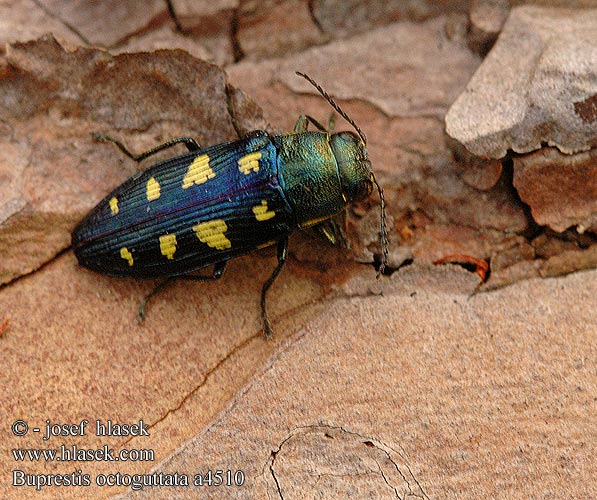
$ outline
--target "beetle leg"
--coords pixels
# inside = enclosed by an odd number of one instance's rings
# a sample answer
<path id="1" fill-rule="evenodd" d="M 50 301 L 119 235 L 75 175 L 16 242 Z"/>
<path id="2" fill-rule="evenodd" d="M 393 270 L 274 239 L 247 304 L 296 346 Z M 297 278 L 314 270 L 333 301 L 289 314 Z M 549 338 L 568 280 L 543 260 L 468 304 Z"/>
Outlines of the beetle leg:
<path id="1" fill-rule="evenodd" d="M 138 310 L 137 321 L 140 325 L 143 322 L 145 311 L 148 301 L 155 295 L 176 279 L 182 279 L 203 282 L 218 280 L 224 273 L 227 261 L 223 261 L 215 264 L 213 271 L 211 276 L 183 275 L 170 277 L 165 280 L 154 288 L 143 300 L 140 304 Z"/>
<path id="2" fill-rule="evenodd" d="M 267 292 L 281 271 L 286 261 L 288 253 L 288 238 L 286 238 L 278 243 L 277 254 L 278 264 L 274 271 L 262 287 L 261 298 L 261 307 L 262 319 L 265 333 L 267 338 L 271 338 L 272 334 L 271 326 L 267 316 L 266 305 L 266 296 Z"/>
<path id="3" fill-rule="evenodd" d="M 339 214 L 317 225 L 313 226 L 313 230 L 320 236 L 324 238 L 334 246 L 339 245 L 346 249 L 350 249 L 350 243 L 346 235 L 346 211 L 344 211 Z"/>
<path id="4" fill-rule="evenodd" d="M 194 275 L 190 274 L 175 276 L 174 278 L 201 282 L 214 281 L 221 278 L 224 272 L 226 267 L 227 261 L 223 261 L 215 264 L 213 270 L 212 275 L 208 276 Z"/>
<path id="5" fill-rule="evenodd" d="M 110 142 L 114 143 L 125 155 L 137 162 L 138 162 L 156 153 L 169 148 L 183 142 L 189 151 L 196 151 L 200 149 L 199 144 L 193 139 L 189 137 L 177 137 L 137 155 L 129 151 L 124 144 L 120 141 L 107 134 L 93 132 L 91 135 L 95 139 L 99 141 Z"/>
<path id="6" fill-rule="evenodd" d="M 308 115 L 306 115 L 307 120 L 311 123 L 319 130 L 323 132 L 327 132 L 327 129 L 318 121 L 314 118 Z"/>
<path id="7" fill-rule="evenodd" d="M 328 122 L 328 132 L 331 136 L 333 133 L 333 129 L 334 131 L 336 120 L 336 116 L 337 116 L 333 111 L 330 115 Z"/>
<path id="8" fill-rule="evenodd" d="M 294 133 L 300 133 L 308 131 L 308 124 L 310 123 L 316 127 L 319 131 L 327 132 L 326 128 L 318 121 L 314 118 L 308 115 L 300 115 L 295 124 L 294 129 Z"/>
<path id="9" fill-rule="evenodd" d="M 170 15 L 175 25 L 177 31 L 181 33 L 183 32 L 183 29 L 181 24 L 176 13 L 173 5 L 171 1 L 172 0 L 166 0 L 167 7 Z"/>
<path id="10" fill-rule="evenodd" d="M 297 120 L 294 127 L 294 132 L 297 133 L 301 133 L 307 131 L 308 127 L 308 119 L 306 115 L 300 115 Z"/>
<path id="11" fill-rule="evenodd" d="M 336 114 L 332 112 L 328 121 L 328 127 L 327 129 L 317 120 L 309 115 L 300 115 L 296 123 L 294 128 L 294 132 L 297 133 L 306 132 L 308 129 L 308 124 L 310 123 L 314 125 L 317 129 L 324 132 L 328 132 L 329 135 L 332 135 L 335 126 L 336 118 Z"/>
<path id="12" fill-rule="evenodd" d="M 148 301 L 155 295 L 162 290 L 173 281 L 174 278 L 170 277 L 165 280 L 161 283 L 154 287 L 152 291 L 144 297 L 140 304 L 139 304 L 137 316 L 137 322 L 139 325 L 143 323 L 146 308 Z"/>

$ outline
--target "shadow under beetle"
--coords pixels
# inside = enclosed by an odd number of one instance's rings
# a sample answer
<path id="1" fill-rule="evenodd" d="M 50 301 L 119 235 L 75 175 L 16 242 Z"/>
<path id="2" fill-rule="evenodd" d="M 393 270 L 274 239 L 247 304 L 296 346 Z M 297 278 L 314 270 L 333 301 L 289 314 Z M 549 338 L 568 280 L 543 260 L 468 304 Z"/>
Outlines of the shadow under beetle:
<path id="1" fill-rule="evenodd" d="M 287 257 L 288 237 L 293 230 L 321 224 L 343 211 L 349 203 L 367 198 L 375 185 L 381 198 L 380 239 L 382 255 L 378 278 L 387 264 L 388 246 L 385 205 L 382 189 L 373 175 L 366 147 L 366 137 L 354 122 L 310 76 L 296 72 L 311 83 L 333 108 L 355 128 L 356 132 L 331 133 L 310 116 L 300 115 L 292 133 L 271 136 L 264 131 L 254 131 L 240 140 L 202 148 L 195 140 L 185 137 L 176 138 L 138 155 L 131 154 L 122 143 L 108 136 L 96 135 L 99 139 L 112 141 L 128 156 L 138 161 L 182 142 L 190 152 L 160 162 L 130 178 L 103 199 L 73 231 L 72 240 L 74 252 L 80 264 L 94 271 L 110 275 L 143 278 L 178 278 L 199 281 L 215 280 L 221 278 L 228 260 L 264 247 L 277 244 L 278 265 L 263 285 L 261 293 L 261 314 L 266 337 L 272 336 L 266 309 L 266 294 L 283 267 Z M 214 265 L 212 275 L 202 276 L 188 274 L 209 265 Z M 163 286 L 164 281 L 141 304 L 139 314 L 141 320 L 146 301 Z M 307 131 L 311 122 L 319 131 Z"/>

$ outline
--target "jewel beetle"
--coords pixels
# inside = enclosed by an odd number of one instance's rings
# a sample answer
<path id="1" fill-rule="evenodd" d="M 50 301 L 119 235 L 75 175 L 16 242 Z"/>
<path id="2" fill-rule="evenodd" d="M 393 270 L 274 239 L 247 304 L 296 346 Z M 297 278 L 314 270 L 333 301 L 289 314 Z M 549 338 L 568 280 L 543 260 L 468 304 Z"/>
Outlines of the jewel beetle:
<path id="1" fill-rule="evenodd" d="M 239 140 L 202 148 L 195 140 L 187 137 L 176 138 L 138 155 L 131 154 L 122 143 L 108 136 L 96 135 L 100 139 L 112 141 L 126 154 L 137 162 L 181 142 L 188 148 L 186 154 L 163 160 L 130 178 L 103 199 L 77 226 L 72 235 L 72 247 L 80 264 L 94 271 L 109 275 L 142 278 L 179 278 L 200 281 L 216 280 L 222 276 L 228 260 L 270 245 L 277 245 L 277 266 L 261 288 L 261 314 L 266 337 L 272 336 L 266 308 L 266 294 L 283 267 L 288 254 L 288 237 L 293 231 L 324 223 L 344 210 L 348 204 L 366 199 L 376 185 L 381 201 L 380 238 L 382 254 L 378 277 L 387 265 L 388 245 L 385 202 L 382 189 L 372 173 L 364 134 L 356 124 L 309 75 L 296 72 L 311 83 L 336 111 L 354 127 L 356 132 L 331 133 L 310 116 L 300 115 L 292 133 L 271 135 L 264 131 L 254 131 Z M 194 275 L 193 271 L 213 265 L 212 275 Z M 140 320 L 147 301 L 163 284 L 146 297 L 140 307 Z M 319 130 L 308 131 L 309 122 Z"/>

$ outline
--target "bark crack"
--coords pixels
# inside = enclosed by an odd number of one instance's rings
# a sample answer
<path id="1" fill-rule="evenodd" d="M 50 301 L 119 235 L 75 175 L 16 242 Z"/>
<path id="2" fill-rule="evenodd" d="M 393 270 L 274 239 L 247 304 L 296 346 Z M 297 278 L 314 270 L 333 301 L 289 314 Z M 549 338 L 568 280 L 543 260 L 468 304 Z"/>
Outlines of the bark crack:
<path id="1" fill-rule="evenodd" d="M 282 489 L 279 479 L 276 474 L 275 467 L 276 459 L 288 441 L 304 432 L 309 431 L 321 432 L 325 434 L 327 430 L 339 431 L 346 434 L 358 438 L 365 447 L 373 447 L 384 455 L 396 470 L 408 488 L 408 492 L 407 497 L 414 497 L 422 499 L 431 500 L 418 480 L 414 475 L 410 467 L 406 462 L 404 451 L 400 452 L 379 440 L 347 429 L 341 426 L 320 423 L 309 425 L 299 426 L 291 429 L 289 433 L 280 443 L 277 448 L 271 451 L 270 458 L 266 464 L 261 475 L 262 477 L 266 469 L 268 469 L 280 497 L 283 498 Z M 375 461 L 378 467 L 378 471 L 370 470 L 366 472 L 355 474 L 334 474 L 330 473 L 322 474 L 316 474 L 316 478 L 327 477 L 341 477 L 371 474 L 379 474 L 383 480 L 394 492 L 397 499 L 404 500 L 400 495 L 397 487 L 393 485 L 391 481 L 384 472 L 378 460 Z M 403 471 L 391 454 L 401 457 L 404 466 L 408 472 Z"/>
<path id="2" fill-rule="evenodd" d="M 199 383 L 181 399 L 175 407 L 169 409 L 160 417 L 155 421 L 147 426 L 149 430 L 182 408 L 188 400 L 198 392 L 220 368 L 223 365 L 233 356 L 247 346 L 261 335 L 261 330 L 243 340 L 226 353 L 226 355 L 218 360 L 205 374 Z M 121 447 L 122 447 L 135 438 L 133 436 L 122 443 Z"/>

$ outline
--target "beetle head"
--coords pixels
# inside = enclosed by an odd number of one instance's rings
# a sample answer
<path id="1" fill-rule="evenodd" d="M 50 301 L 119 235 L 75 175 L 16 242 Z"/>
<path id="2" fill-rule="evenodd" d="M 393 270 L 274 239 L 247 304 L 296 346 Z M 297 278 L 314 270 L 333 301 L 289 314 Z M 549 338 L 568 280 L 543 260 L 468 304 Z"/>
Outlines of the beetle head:
<path id="1" fill-rule="evenodd" d="M 365 200 L 370 194 L 373 188 L 373 183 L 371 175 L 371 164 L 368 158 L 367 149 L 361 140 L 353 132 L 344 132 L 333 134 L 330 138 L 331 147 L 337 162 L 343 192 L 349 202 Z"/>

